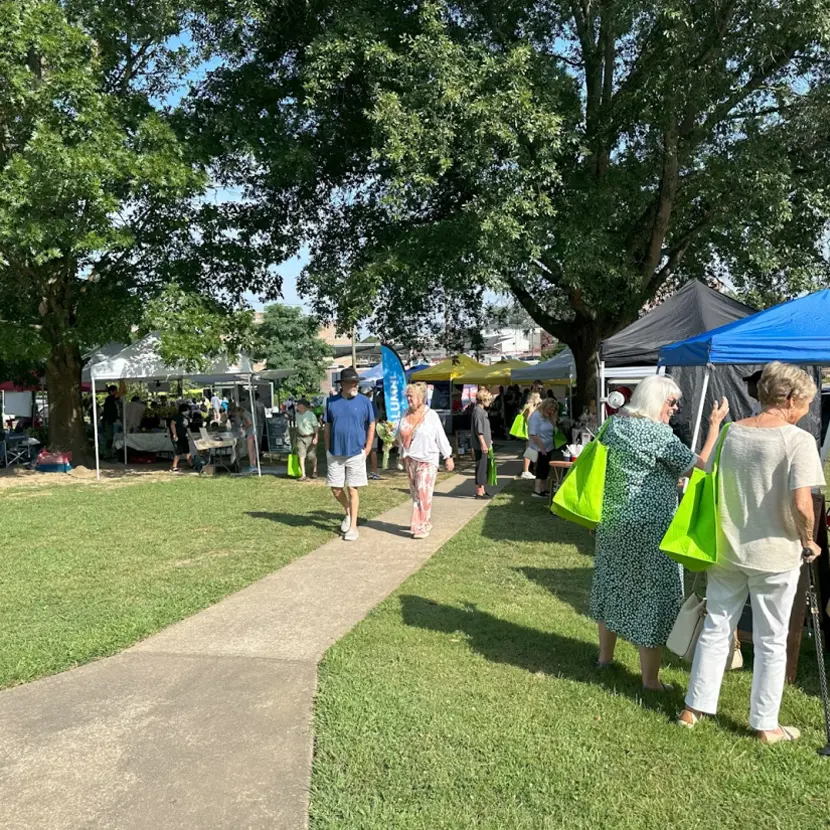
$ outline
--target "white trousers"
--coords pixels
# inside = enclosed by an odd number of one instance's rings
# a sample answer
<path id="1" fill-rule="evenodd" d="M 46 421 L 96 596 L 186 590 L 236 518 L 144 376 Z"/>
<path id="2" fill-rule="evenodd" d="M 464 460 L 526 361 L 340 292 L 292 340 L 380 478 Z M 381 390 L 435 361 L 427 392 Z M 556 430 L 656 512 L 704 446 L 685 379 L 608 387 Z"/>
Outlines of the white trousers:
<path id="1" fill-rule="evenodd" d="M 748 594 L 752 605 L 754 659 L 750 711 L 750 725 L 752 729 L 765 731 L 778 729 L 778 717 L 786 674 L 786 650 L 791 612 L 801 568 L 781 573 L 771 573 L 734 568 L 715 567 L 709 570 L 706 601 L 707 616 L 697 646 L 692 666 L 689 689 L 685 701 L 690 708 L 709 714 L 716 714 L 721 685 L 732 640 Z"/>

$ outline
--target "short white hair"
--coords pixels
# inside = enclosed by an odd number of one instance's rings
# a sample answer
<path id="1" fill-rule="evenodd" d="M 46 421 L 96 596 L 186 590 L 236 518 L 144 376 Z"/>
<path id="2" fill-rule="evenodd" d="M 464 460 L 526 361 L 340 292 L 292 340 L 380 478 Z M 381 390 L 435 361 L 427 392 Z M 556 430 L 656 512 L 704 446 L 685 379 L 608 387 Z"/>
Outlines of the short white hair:
<path id="1" fill-rule="evenodd" d="M 624 409 L 625 414 L 631 417 L 647 418 L 659 422 L 663 407 L 668 398 L 672 397 L 681 398 L 681 391 L 677 384 L 670 378 L 666 376 L 653 375 L 646 378 L 637 386 L 628 405 Z"/>

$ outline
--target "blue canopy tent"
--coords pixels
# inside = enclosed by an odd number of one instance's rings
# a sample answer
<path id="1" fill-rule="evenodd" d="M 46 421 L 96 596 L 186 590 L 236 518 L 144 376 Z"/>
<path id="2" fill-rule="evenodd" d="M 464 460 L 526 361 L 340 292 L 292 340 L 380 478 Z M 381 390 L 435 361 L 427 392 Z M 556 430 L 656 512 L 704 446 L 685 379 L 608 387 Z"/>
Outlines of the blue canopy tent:
<path id="1" fill-rule="evenodd" d="M 410 381 L 412 374 L 420 371 L 424 369 L 430 368 L 431 364 L 425 363 L 421 363 L 423 364 L 418 364 L 406 370 L 406 375 L 407 381 Z"/>
<path id="2" fill-rule="evenodd" d="M 731 365 L 760 364 L 778 361 L 807 366 L 830 365 L 830 288 L 797 299 L 789 301 L 712 330 L 663 347 L 659 354 L 659 366 L 706 366 L 700 405 L 698 410 L 693 441 L 694 448 L 700 428 L 704 404 L 713 366 L 720 364 Z"/>
<path id="3" fill-rule="evenodd" d="M 711 364 L 745 364 L 778 361 L 803 365 L 830 364 L 830 288 L 781 304 L 712 330 L 660 348 L 659 364 L 665 366 L 703 366 Z"/>
<path id="4" fill-rule="evenodd" d="M 384 376 L 382 363 L 379 363 L 360 373 L 359 380 L 362 381 L 366 381 L 373 383 L 382 382 Z"/>

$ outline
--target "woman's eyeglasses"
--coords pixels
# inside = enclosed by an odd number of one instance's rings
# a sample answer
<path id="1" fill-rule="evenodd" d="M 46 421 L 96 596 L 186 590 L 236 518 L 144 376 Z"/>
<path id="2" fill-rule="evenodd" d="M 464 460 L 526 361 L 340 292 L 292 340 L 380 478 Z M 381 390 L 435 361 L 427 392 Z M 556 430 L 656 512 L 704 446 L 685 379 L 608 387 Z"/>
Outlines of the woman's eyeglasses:
<path id="1" fill-rule="evenodd" d="M 680 398 L 671 398 L 666 401 L 667 405 L 671 408 L 679 407 L 680 402 Z"/>

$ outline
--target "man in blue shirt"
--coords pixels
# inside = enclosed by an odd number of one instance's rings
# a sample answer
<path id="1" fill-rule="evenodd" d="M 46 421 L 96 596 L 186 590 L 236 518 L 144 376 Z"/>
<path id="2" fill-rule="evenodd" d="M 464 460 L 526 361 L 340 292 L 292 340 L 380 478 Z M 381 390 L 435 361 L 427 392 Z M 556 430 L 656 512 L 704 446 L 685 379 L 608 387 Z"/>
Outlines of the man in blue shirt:
<path id="1" fill-rule="evenodd" d="M 336 498 L 346 511 L 346 515 L 340 527 L 346 541 L 355 541 L 358 537 L 359 487 L 367 486 L 366 458 L 371 451 L 375 433 L 375 416 L 371 402 L 364 396 L 358 394 L 358 372 L 351 366 L 341 372 L 341 393 L 327 400 L 324 416 L 325 445 L 327 454 L 327 482 Z"/>

